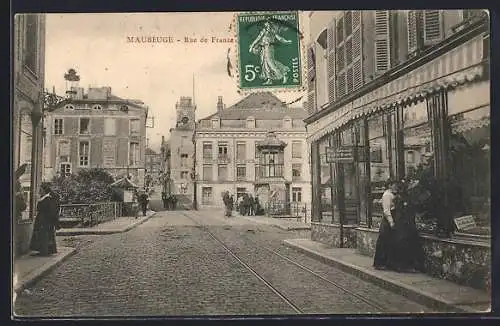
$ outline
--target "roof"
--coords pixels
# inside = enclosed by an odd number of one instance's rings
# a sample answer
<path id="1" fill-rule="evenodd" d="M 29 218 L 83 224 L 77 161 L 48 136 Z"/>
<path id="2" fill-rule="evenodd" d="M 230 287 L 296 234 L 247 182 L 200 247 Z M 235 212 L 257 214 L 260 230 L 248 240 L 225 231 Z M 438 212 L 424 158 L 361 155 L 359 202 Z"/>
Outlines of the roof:
<path id="1" fill-rule="evenodd" d="M 284 103 L 270 92 L 260 92 L 251 94 L 241 100 L 233 105 L 211 115 L 201 119 L 201 120 L 205 120 L 213 118 L 218 118 L 222 120 L 244 120 L 250 117 L 260 120 L 280 120 L 288 116 L 292 119 L 305 119 L 308 115 L 307 111 L 302 108 L 293 108 Z"/>
<path id="2" fill-rule="evenodd" d="M 258 147 L 285 147 L 287 144 L 277 138 L 275 133 L 273 132 L 268 132 L 265 139 L 262 141 L 258 141 L 257 144 Z"/>
<path id="3" fill-rule="evenodd" d="M 124 177 L 112 183 L 111 186 L 115 187 L 124 188 L 138 188 L 137 184 L 136 186 L 132 181 L 131 182 L 128 178 Z"/>

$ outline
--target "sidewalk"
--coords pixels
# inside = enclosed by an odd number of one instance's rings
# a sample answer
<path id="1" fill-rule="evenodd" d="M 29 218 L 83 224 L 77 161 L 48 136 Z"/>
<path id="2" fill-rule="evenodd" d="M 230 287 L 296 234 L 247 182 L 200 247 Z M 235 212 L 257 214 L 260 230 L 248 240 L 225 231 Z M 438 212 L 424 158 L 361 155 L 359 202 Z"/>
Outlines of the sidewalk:
<path id="1" fill-rule="evenodd" d="M 241 218 L 254 222 L 258 223 L 272 226 L 277 227 L 281 229 L 289 231 L 294 230 L 310 230 L 311 228 L 310 223 L 304 223 L 302 217 L 298 222 L 298 218 L 274 218 L 266 216 L 243 216 L 238 213 L 235 213 L 235 216 Z"/>
<path id="2" fill-rule="evenodd" d="M 57 230 L 56 235 L 61 236 L 86 235 L 101 235 L 108 234 L 121 233 L 126 232 L 135 227 L 145 222 L 157 213 L 153 211 L 148 211 L 145 217 L 143 216 L 138 216 L 138 218 L 133 217 L 129 216 L 125 217 L 120 217 L 114 220 L 97 225 L 93 227 L 85 228 L 69 228 Z"/>
<path id="3" fill-rule="evenodd" d="M 484 291 L 478 290 L 424 274 L 402 273 L 374 269 L 372 266 L 373 258 L 356 253 L 356 249 L 330 248 L 323 244 L 307 239 L 295 239 L 291 240 L 284 240 L 285 245 L 306 253 L 329 264 L 389 290 L 397 293 L 422 304 L 443 312 L 488 312 L 491 308 L 491 296 Z"/>
<path id="4" fill-rule="evenodd" d="M 57 246 L 58 253 L 52 256 L 47 257 L 37 256 L 31 256 L 30 254 L 24 255 L 14 260 L 13 275 L 14 279 L 13 288 L 14 292 L 18 293 L 31 286 L 38 280 L 52 271 L 57 266 L 76 252 L 76 248 Z"/>

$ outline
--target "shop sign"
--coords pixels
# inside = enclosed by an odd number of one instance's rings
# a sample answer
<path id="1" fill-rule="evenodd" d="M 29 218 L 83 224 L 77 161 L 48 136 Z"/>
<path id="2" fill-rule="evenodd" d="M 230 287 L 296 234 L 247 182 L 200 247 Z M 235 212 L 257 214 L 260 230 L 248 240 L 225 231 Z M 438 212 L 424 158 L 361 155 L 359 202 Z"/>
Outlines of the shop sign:
<path id="1" fill-rule="evenodd" d="M 458 231 L 465 231 L 476 228 L 477 226 L 474 217 L 471 215 L 465 215 L 467 216 L 463 216 L 456 218 L 454 218 L 454 222 L 456 226 Z"/>
<path id="2" fill-rule="evenodd" d="M 344 146 L 337 148 L 327 147 L 326 150 L 326 159 L 328 163 L 350 163 L 354 162 L 354 153 L 355 155 L 354 147 L 350 146 Z"/>

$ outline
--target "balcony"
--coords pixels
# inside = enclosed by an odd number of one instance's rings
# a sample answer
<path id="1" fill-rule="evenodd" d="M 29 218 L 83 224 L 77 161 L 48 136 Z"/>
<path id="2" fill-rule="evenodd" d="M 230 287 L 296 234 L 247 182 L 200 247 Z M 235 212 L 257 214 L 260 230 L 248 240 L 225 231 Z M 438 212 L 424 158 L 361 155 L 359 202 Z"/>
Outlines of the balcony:
<path id="1" fill-rule="evenodd" d="M 222 164 L 226 164 L 231 162 L 229 155 L 225 154 L 219 154 L 217 157 L 217 163 Z"/>
<path id="2" fill-rule="evenodd" d="M 284 176 L 284 164 L 272 164 L 268 165 L 261 165 L 257 167 L 256 172 L 256 180 L 262 181 L 269 180 L 269 181 L 274 180 L 282 180 Z"/>

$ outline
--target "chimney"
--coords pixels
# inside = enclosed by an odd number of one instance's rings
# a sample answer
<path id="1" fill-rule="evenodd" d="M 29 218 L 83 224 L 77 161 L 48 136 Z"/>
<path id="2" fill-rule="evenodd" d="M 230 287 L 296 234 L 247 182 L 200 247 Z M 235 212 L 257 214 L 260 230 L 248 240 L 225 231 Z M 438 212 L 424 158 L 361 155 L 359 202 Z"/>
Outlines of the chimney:
<path id="1" fill-rule="evenodd" d="M 218 96 L 217 108 L 217 112 L 219 113 L 224 109 L 225 105 L 224 105 L 222 96 Z"/>

